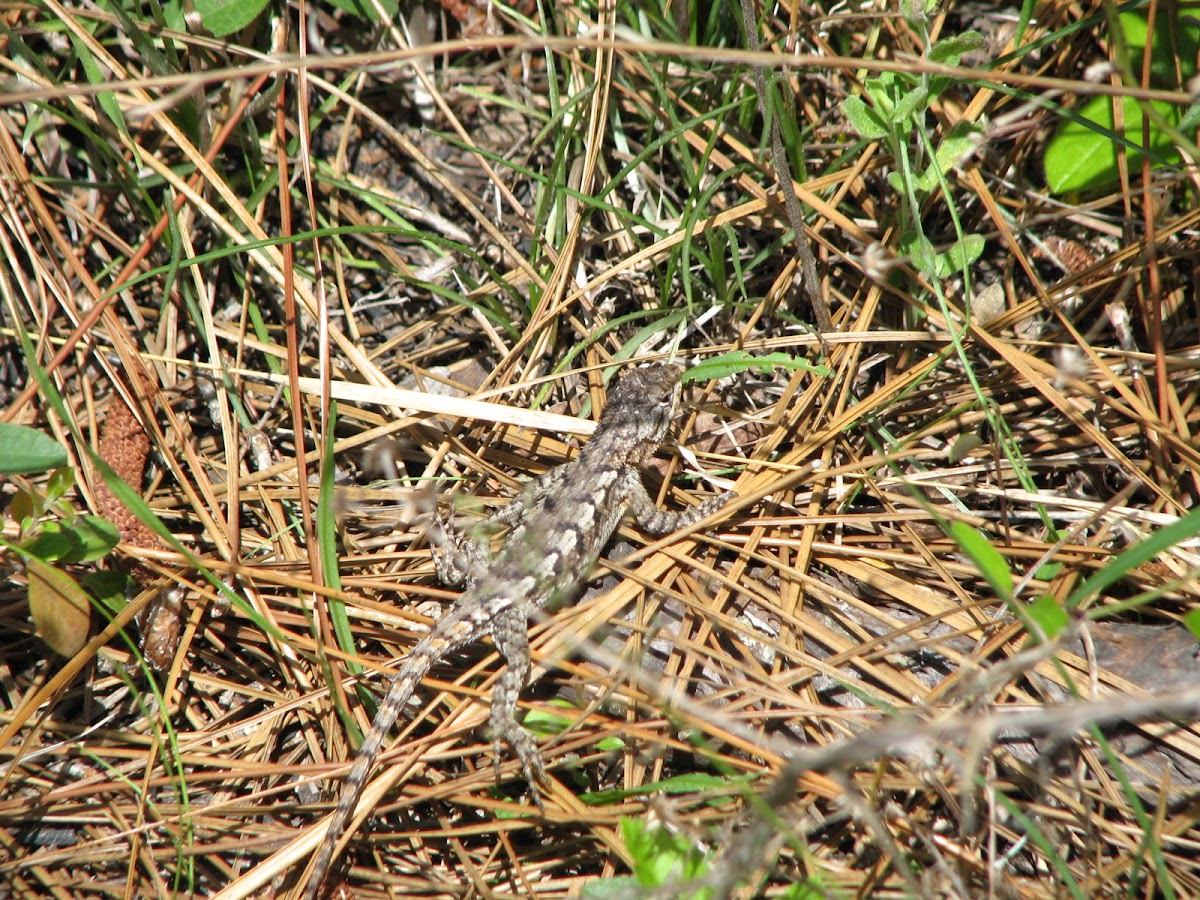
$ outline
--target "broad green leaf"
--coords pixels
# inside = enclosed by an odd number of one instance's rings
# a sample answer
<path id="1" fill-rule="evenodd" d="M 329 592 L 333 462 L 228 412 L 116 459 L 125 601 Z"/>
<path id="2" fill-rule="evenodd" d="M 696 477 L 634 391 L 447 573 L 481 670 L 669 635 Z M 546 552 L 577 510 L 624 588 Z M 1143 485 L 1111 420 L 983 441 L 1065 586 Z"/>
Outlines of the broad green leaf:
<path id="1" fill-rule="evenodd" d="M 1195 62 L 1200 42 L 1200 22 L 1193 12 L 1182 14 L 1183 10 L 1164 7 L 1155 15 L 1155 30 L 1150 56 L 1150 83 L 1152 87 L 1171 89 L 1179 87 L 1176 66 L 1185 83 L 1196 71 Z M 1147 43 L 1148 30 L 1145 12 L 1132 12 L 1119 15 L 1119 22 L 1132 66 L 1140 66 Z"/>
<path id="2" fill-rule="evenodd" d="M 957 464 L 985 444 L 982 438 L 977 432 L 966 432 L 955 439 L 948 452 L 947 459 L 952 464 Z"/>
<path id="3" fill-rule="evenodd" d="M 1128 146 L 1131 168 L 1146 154 L 1155 166 L 1177 162 L 1179 155 L 1170 136 L 1151 120 L 1148 146 L 1141 146 L 1143 109 L 1133 98 L 1123 98 L 1124 135 L 1115 134 L 1112 98 L 1094 97 L 1076 111 L 1083 121 L 1064 121 L 1047 147 L 1043 160 L 1048 187 L 1055 193 L 1101 190 L 1117 184 L 1116 143 Z M 1200 20 L 1169 4 L 1157 12 L 1153 36 L 1149 35 L 1146 14 L 1141 11 L 1121 14 L 1119 24 L 1127 51 L 1124 63 L 1138 74 L 1148 47 L 1150 67 L 1150 87 L 1180 91 L 1196 74 L 1196 59 L 1200 44 Z M 1183 124 L 1199 106 L 1194 103 L 1190 107 L 1154 101 L 1151 106 L 1171 128 L 1187 133 L 1193 126 Z"/>
<path id="4" fill-rule="evenodd" d="M 910 232 L 901 237 L 898 248 L 900 256 L 908 258 L 915 269 L 935 277 L 943 277 L 944 260 L 939 257 L 931 241 L 915 232 Z"/>
<path id="5" fill-rule="evenodd" d="M 532 709 L 526 715 L 523 721 L 524 726 L 536 735 L 543 736 L 548 736 L 560 734 L 568 728 L 575 719 L 565 716 L 559 715 L 544 709 Z"/>
<path id="6" fill-rule="evenodd" d="M 900 254 L 910 259 L 914 267 L 932 277 L 944 278 L 954 272 L 963 270 L 977 261 L 985 248 L 985 239 L 979 235 L 967 235 L 960 241 L 956 242 L 943 252 L 939 253 L 931 242 L 923 236 L 911 233 L 902 237 L 899 247 Z"/>
<path id="7" fill-rule="evenodd" d="M 873 78 L 868 78 L 864 84 L 864 91 L 878 117 L 889 126 L 896 121 L 893 113 L 897 98 L 911 87 L 911 81 L 901 81 L 901 76 L 894 72 L 884 72 Z"/>
<path id="8" fill-rule="evenodd" d="M 200 16 L 205 27 L 216 36 L 223 37 L 241 30 L 255 20 L 266 6 L 267 0 L 195 0 L 195 10 Z"/>
<path id="9" fill-rule="evenodd" d="M 40 559 L 26 557 L 30 611 L 37 635 L 58 655 L 69 658 L 75 655 L 86 643 L 90 626 L 90 601 L 85 591 L 67 574 Z"/>
<path id="10" fill-rule="evenodd" d="M 71 558 L 70 562 L 90 562 L 103 558 L 120 542 L 120 533 L 117 527 L 107 519 L 91 515 L 85 515 L 72 525 L 80 547 L 79 559 Z"/>
<path id="11" fill-rule="evenodd" d="M 1059 194 L 1100 190 L 1114 186 L 1118 182 L 1117 149 L 1119 144 L 1124 144 L 1130 168 L 1136 167 L 1146 150 L 1156 166 L 1178 161 L 1179 155 L 1169 135 L 1154 127 L 1149 131 L 1150 143 L 1148 148 L 1141 147 L 1143 112 L 1134 98 L 1123 98 L 1124 134 L 1115 133 L 1111 98 L 1094 96 L 1078 110 L 1079 120 L 1063 121 L 1049 143 L 1042 159 L 1048 187 L 1052 193 Z M 1158 101 L 1150 104 L 1173 127 L 1178 126 L 1182 111 L 1176 105 Z"/>
<path id="12" fill-rule="evenodd" d="M 59 561 L 69 563 L 91 562 L 103 557 L 112 550 L 120 540 L 119 532 L 114 524 L 100 517 L 86 515 L 69 524 L 59 521 L 50 521 L 43 524 L 34 539 L 23 547 L 30 554 L 46 562 Z"/>
<path id="13" fill-rule="evenodd" d="M 971 30 L 949 38 L 938 41 L 928 50 L 927 57 L 930 61 L 953 66 L 959 65 L 962 55 L 967 52 L 979 49 L 985 45 L 985 39 L 981 33 Z"/>
<path id="14" fill-rule="evenodd" d="M 935 158 L 917 178 L 918 187 L 925 191 L 933 191 L 939 184 L 939 173 L 945 174 L 971 156 L 978 144 L 976 136 L 980 130 L 970 125 L 957 126 L 942 140 L 935 152 Z"/>
<path id="15" fill-rule="evenodd" d="M 68 457 L 66 449 L 53 439 L 39 430 L 9 423 L 0 423 L 0 474 L 5 475 L 35 473 L 67 465 Z"/>
<path id="16" fill-rule="evenodd" d="M 848 120 L 860 137 L 869 140 L 880 140 L 888 135 L 888 128 L 886 123 L 880 115 L 860 97 L 852 96 L 845 99 L 842 104 L 842 109 Z"/>
<path id="17" fill-rule="evenodd" d="M 643 821 L 623 816 L 620 822 L 620 832 L 631 857 L 633 871 L 640 884 L 646 888 L 659 888 L 673 882 L 686 881 L 696 877 L 707 865 L 707 861 L 697 845 L 686 833 L 673 831 L 660 825 L 650 825 Z"/>
<path id="18" fill-rule="evenodd" d="M 935 154 L 936 161 L 942 172 L 950 171 L 973 153 L 978 145 L 978 136 L 980 129 L 969 125 L 955 126 L 940 143 Z"/>

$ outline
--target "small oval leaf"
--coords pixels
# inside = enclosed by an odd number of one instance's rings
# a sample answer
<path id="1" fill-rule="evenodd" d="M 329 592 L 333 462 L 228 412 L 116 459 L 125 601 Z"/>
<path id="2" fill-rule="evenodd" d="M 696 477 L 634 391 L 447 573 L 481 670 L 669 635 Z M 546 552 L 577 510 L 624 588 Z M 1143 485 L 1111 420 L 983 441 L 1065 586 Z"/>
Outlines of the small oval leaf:
<path id="1" fill-rule="evenodd" d="M 34 494 L 20 488 L 14 495 L 8 507 L 8 514 L 22 532 L 31 525 L 35 515 L 35 503 Z"/>
<path id="2" fill-rule="evenodd" d="M 879 114 L 863 100 L 859 97 L 851 96 L 842 102 L 842 109 L 851 125 L 858 133 L 860 137 L 869 140 L 876 140 L 886 137 L 888 133 L 887 125 Z"/>
<path id="3" fill-rule="evenodd" d="M 74 469 L 68 466 L 62 466 L 52 472 L 48 480 L 46 489 L 48 502 L 52 503 L 63 497 L 75 485 L 75 478 Z"/>
<path id="4" fill-rule="evenodd" d="M 71 562 L 91 562 L 106 556 L 120 541 L 119 529 L 107 519 L 91 515 L 85 515 L 74 524 L 74 530 L 79 542 L 79 558 L 71 558 Z"/>
<path id="5" fill-rule="evenodd" d="M 39 559 L 28 557 L 27 562 L 29 605 L 36 633 L 55 653 L 68 658 L 74 656 L 86 643 L 89 634 L 91 603 L 85 591 L 66 573 Z"/>
<path id="6" fill-rule="evenodd" d="M 52 562 L 66 559 L 78 550 L 78 544 L 72 531 L 65 530 L 60 521 L 49 521 L 42 524 L 33 538 L 24 545 L 24 551 L 44 562 Z"/>

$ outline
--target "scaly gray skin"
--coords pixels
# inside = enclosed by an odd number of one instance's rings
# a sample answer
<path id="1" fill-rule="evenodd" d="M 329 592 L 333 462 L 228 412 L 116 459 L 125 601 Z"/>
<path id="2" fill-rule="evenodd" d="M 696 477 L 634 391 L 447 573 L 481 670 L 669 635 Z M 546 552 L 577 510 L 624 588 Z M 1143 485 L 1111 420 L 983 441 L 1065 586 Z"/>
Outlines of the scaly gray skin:
<path id="1" fill-rule="evenodd" d="M 502 742 L 511 746 L 538 805 L 542 806 L 536 783 L 546 779 L 542 758 L 533 735 L 515 720 L 516 704 L 531 670 L 527 621 L 536 610 L 567 599 L 582 585 L 618 523 L 628 511 L 648 534 L 661 535 L 689 525 L 714 512 L 733 495 L 725 492 L 683 512 L 667 512 L 657 507 L 643 485 L 639 469 L 656 451 L 676 416 L 679 406 L 681 369 L 665 364 L 627 371 L 613 386 L 594 435 L 574 460 L 547 472 L 491 519 L 512 529 L 496 557 L 488 562 L 485 549 L 477 542 L 460 543 L 449 560 L 439 553 L 439 571 L 447 581 L 467 580 L 468 588 L 414 648 L 392 680 L 352 768 L 317 855 L 303 898 L 314 900 L 326 876 L 336 846 L 352 815 L 386 738 L 409 699 L 435 663 L 455 649 L 489 636 L 508 664 L 493 690 L 491 717 L 497 769 Z"/>

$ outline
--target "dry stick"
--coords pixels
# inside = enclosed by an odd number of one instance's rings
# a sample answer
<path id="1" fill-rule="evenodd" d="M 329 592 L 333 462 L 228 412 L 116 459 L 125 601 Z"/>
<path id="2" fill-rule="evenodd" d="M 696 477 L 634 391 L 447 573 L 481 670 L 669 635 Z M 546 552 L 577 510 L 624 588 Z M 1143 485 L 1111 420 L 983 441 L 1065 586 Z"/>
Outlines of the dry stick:
<path id="1" fill-rule="evenodd" d="M 764 66 L 752 64 L 761 115 L 769 128 L 773 165 L 785 202 L 786 211 L 795 236 L 795 250 L 805 289 L 813 309 L 819 334 L 824 335 L 834 330 L 829 307 L 821 293 L 815 258 L 808 238 L 776 117 L 771 115 L 768 108 L 768 91 L 770 87 Z M 757 25 L 751 0 L 740 0 L 748 50 L 759 52 Z"/>

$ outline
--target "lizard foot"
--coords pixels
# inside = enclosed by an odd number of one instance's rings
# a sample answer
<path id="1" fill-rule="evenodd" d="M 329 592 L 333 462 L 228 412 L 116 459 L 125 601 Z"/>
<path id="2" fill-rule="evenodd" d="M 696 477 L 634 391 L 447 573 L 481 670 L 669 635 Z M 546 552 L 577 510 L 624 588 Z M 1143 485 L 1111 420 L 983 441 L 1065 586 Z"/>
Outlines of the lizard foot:
<path id="1" fill-rule="evenodd" d="M 532 798 L 540 811 L 545 815 L 546 811 L 538 786 L 549 782 L 542 756 L 533 734 L 515 722 L 509 722 L 493 739 L 493 758 L 497 779 L 500 777 L 500 762 L 503 744 L 507 743 L 512 749 L 520 764 Z"/>

